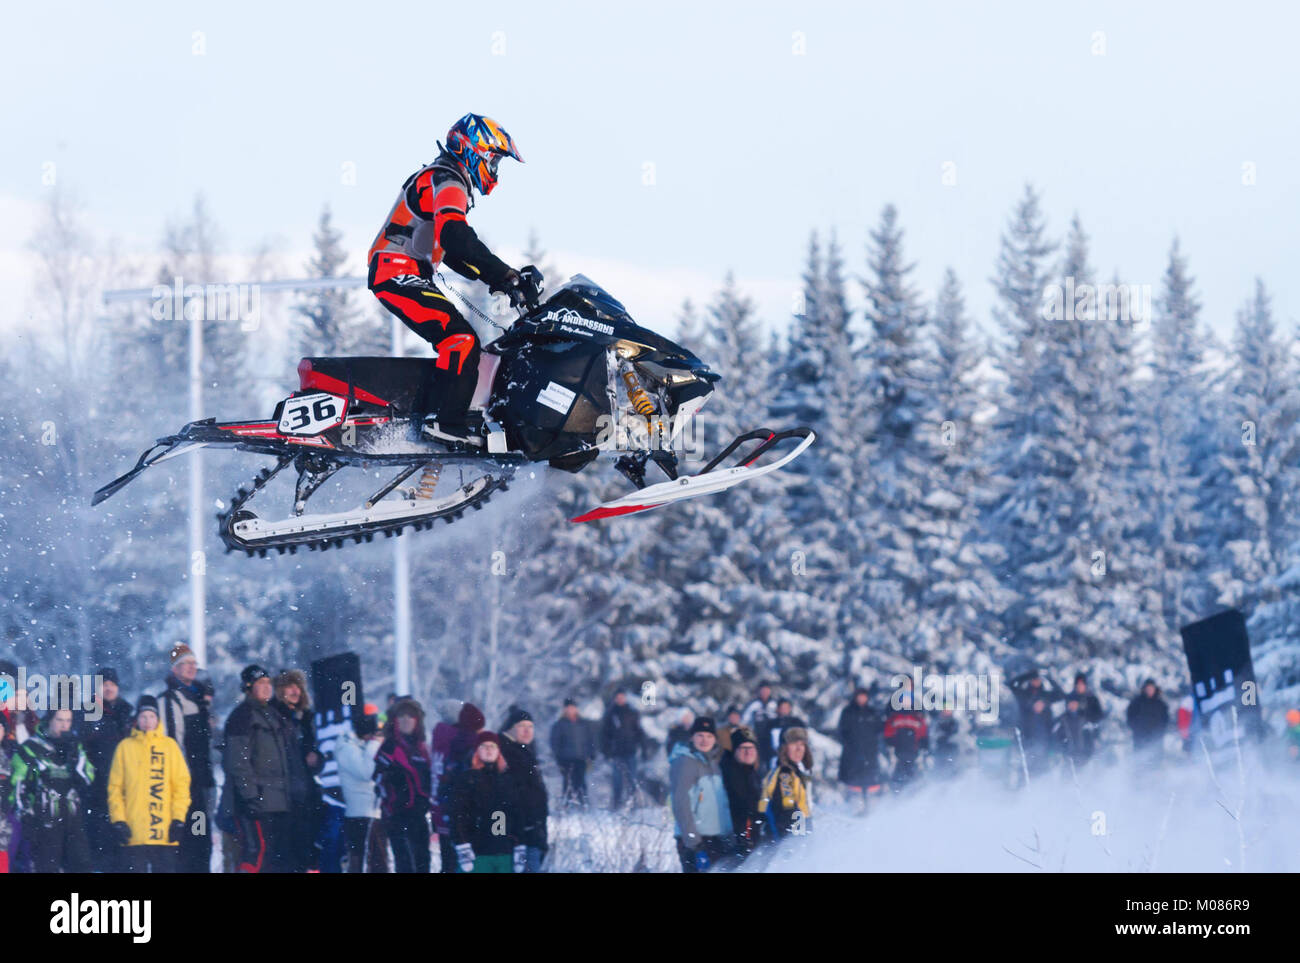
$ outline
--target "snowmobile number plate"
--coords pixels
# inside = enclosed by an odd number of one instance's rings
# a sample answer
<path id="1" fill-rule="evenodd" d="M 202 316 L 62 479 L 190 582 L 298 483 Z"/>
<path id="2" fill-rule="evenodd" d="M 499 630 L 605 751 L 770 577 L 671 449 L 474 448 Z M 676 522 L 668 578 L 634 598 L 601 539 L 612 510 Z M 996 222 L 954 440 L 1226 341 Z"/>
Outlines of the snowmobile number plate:
<path id="1" fill-rule="evenodd" d="M 329 393 L 320 392 L 309 394 L 291 396 L 284 401 L 277 429 L 281 434 L 300 436 L 316 435 L 341 424 L 345 418 L 348 400 Z"/>

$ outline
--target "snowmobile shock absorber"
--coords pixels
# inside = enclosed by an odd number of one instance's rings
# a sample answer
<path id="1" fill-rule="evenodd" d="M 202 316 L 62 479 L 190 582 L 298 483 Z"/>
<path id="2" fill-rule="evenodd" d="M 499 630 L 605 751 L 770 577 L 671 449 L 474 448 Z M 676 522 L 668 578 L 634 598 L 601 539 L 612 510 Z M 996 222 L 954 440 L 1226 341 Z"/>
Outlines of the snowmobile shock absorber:
<path id="1" fill-rule="evenodd" d="M 628 369 L 621 374 L 627 388 L 629 401 L 637 412 L 647 418 L 655 413 L 655 406 L 653 401 L 638 381 L 634 371 Z"/>
<path id="2" fill-rule="evenodd" d="M 436 462 L 426 465 L 414 494 L 417 499 L 428 500 L 432 499 L 440 477 L 441 465 Z"/>

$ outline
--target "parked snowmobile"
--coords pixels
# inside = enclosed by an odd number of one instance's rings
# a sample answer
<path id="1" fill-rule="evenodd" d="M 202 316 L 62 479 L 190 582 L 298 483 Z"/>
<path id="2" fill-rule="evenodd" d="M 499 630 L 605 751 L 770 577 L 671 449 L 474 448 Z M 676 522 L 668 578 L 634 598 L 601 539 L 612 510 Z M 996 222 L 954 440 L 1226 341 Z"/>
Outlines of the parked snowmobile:
<path id="1" fill-rule="evenodd" d="M 672 443 L 708 398 L 720 376 L 688 350 L 634 323 L 621 303 L 587 278 L 578 274 L 541 304 L 528 304 L 502 337 L 484 347 L 471 407 L 469 444 L 444 438 L 421 415 L 436 360 L 398 357 L 303 358 L 298 367 L 300 388 L 278 404 L 269 420 L 228 422 L 207 419 L 190 423 L 143 452 L 133 469 L 94 493 L 92 504 L 99 504 L 154 464 L 203 447 L 222 445 L 275 457 L 275 464 L 262 470 L 248 488 L 241 488 L 218 518 L 225 547 L 265 556 L 270 551 L 318 550 L 399 534 L 407 526 L 430 529 L 439 518 L 450 523 L 504 489 L 521 464 L 543 462 L 568 472 L 580 471 L 606 449 L 624 449 L 614 465 L 636 488 L 571 520 L 581 522 L 643 511 L 686 498 L 720 491 L 787 465 L 814 441 L 812 429 L 756 430 L 739 436 L 694 476 L 679 476 Z M 400 469 L 357 508 L 316 514 L 307 513 L 308 500 L 343 467 Z M 297 473 L 292 514 L 271 521 L 250 507 L 269 482 L 291 464 Z M 781 442 L 797 439 L 797 445 L 777 460 L 758 467 L 753 463 Z M 648 485 L 645 474 L 650 461 L 658 465 L 668 480 Z M 740 464 L 721 467 L 735 455 Z M 418 471 L 418 481 L 402 487 Z"/>

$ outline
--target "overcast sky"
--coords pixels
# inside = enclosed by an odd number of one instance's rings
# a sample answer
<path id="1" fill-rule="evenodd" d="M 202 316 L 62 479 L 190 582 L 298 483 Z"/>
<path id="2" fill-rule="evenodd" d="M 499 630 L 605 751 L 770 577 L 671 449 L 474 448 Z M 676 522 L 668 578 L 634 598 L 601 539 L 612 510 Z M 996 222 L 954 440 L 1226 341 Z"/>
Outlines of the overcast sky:
<path id="1" fill-rule="evenodd" d="M 703 297 L 732 269 L 776 324 L 786 320 L 810 230 L 837 230 L 853 273 L 860 273 L 867 230 L 887 201 L 898 205 L 918 283 L 928 295 L 949 263 L 964 280 L 972 313 L 987 319 L 992 262 L 1007 213 L 1027 181 L 1040 188 L 1053 231 L 1061 232 L 1076 209 L 1093 237 L 1094 263 L 1103 275 L 1157 286 L 1171 238 L 1180 234 L 1212 325 L 1223 331 L 1258 273 L 1268 283 L 1283 323 L 1300 313 L 1295 265 L 1300 249 L 1300 17 L 1295 4 L 1097 3 L 512 3 L 76 3 L 7 4 L 0 36 L 0 322 L 11 323 L 29 305 L 23 250 L 52 172 L 87 204 L 87 228 L 134 253 L 154 249 L 165 225 L 203 192 L 231 250 L 250 252 L 267 237 L 297 259 L 323 204 L 330 204 L 354 254 L 356 271 L 403 178 L 433 155 L 450 122 L 469 109 L 495 117 L 515 136 L 527 163 L 504 163 L 500 187 L 471 213 L 471 223 L 506 254 L 516 253 L 533 227 L 564 268 L 590 273 L 652 326 L 685 296 Z"/>

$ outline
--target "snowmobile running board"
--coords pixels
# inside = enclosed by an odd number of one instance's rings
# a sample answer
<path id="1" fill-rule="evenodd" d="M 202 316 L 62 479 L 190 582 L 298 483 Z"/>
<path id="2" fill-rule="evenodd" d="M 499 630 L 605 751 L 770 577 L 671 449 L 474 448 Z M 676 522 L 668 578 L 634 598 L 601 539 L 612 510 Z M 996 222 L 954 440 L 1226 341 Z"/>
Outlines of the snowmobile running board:
<path id="1" fill-rule="evenodd" d="M 640 489 L 608 502 L 570 520 L 577 523 L 637 513 L 689 498 L 716 493 L 782 468 L 796 458 L 811 445 L 817 436 L 811 428 L 801 427 L 778 432 L 760 428 L 738 436 L 696 475 L 686 476 Z M 751 464 L 778 443 L 789 438 L 802 438 L 795 449 L 771 464 L 755 468 Z M 761 439 L 760 443 L 738 466 L 714 471 L 720 463 L 731 455 L 744 443 Z"/>

